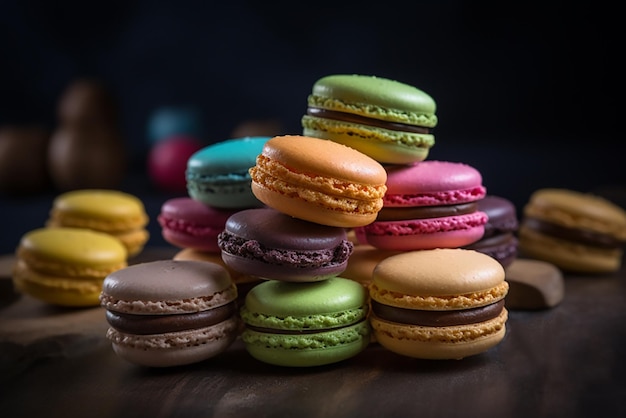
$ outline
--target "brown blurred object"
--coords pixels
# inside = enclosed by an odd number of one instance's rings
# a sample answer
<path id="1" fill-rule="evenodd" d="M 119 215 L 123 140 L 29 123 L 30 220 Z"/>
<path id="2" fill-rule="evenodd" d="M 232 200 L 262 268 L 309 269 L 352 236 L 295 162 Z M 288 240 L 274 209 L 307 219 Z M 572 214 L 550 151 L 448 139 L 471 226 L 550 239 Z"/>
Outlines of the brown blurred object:
<path id="1" fill-rule="evenodd" d="M 47 151 L 50 134 L 43 128 L 35 126 L 16 126 L 0 126 L 0 192 L 12 195 L 24 195 L 39 192 L 49 185 L 49 181 L 46 160 Z"/>
<path id="2" fill-rule="evenodd" d="M 126 174 L 128 162 L 128 156 L 118 123 L 118 111 L 116 103 L 103 84 L 96 80 L 82 79 L 69 85 L 61 97 L 58 108 L 58 126 L 51 139 L 48 154 L 48 164 L 53 185 L 58 189 L 64 191 L 85 188 L 117 188 Z"/>
<path id="3" fill-rule="evenodd" d="M 278 120 L 272 119 L 266 120 L 250 120 L 242 122 L 235 127 L 231 133 L 231 138 L 236 138 L 260 136 L 268 136 L 270 137 L 282 134 L 282 125 Z"/>

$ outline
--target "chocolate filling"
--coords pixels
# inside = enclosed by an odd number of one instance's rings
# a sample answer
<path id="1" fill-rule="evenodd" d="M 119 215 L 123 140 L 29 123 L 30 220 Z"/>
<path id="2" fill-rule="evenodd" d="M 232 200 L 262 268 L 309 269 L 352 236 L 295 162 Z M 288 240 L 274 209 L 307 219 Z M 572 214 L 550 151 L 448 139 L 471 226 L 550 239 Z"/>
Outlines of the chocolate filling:
<path id="1" fill-rule="evenodd" d="M 618 239 L 610 235 L 588 230 L 566 227 L 549 222 L 530 217 L 527 217 L 523 222 L 524 226 L 540 233 L 564 240 L 577 242 L 595 247 L 606 249 L 615 249 L 623 247 L 625 242 Z"/>
<path id="2" fill-rule="evenodd" d="M 421 326 L 440 327 L 472 324 L 489 320 L 497 317 L 502 311 L 506 301 L 503 299 L 495 303 L 481 307 L 462 310 L 438 311 L 415 310 L 384 305 L 374 300 L 371 301 L 372 311 L 380 318 L 391 322 Z"/>
<path id="3" fill-rule="evenodd" d="M 448 205 L 424 207 L 383 207 L 378 213 L 376 221 L 392 221 L 414 219 L 422 219 L 444 217 L 461 215 L 473 213 L 477 211 L 478 204 L 474 202 L 455 205 Z"/>
<path id="4" fill-rule="evenodd" d="M 118 331 L 130 334 L 141 335 L 157 334 L 181 331 L 206 327 L 220 323 L 230 318 L 237 313 L 236 303 L 234 301 L 225 305 L 209 310 L 186 314 L 162 315 L 143 315 L 127 314 L 106 310 L 106 319 L 109 324 Z"/>
<path id="5" fill-rule="evenodd" d="M 354 123 L 372 126 L 390 130 L 407 132 L 425 134 L 430 134 L 432 129 L 423 127 L 401 123 L 385 121 L 381 120 L 338 111 L 333 111 L 319 108 L 309 107 L 307 110 L 307 114 L 311 116 L 322 118 Z"/>

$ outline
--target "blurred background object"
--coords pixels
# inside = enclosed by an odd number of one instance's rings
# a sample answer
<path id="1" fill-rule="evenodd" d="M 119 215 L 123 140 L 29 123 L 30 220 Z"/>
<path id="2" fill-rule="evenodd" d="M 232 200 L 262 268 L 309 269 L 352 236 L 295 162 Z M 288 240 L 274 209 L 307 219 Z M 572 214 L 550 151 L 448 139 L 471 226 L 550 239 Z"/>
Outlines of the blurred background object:
<path id="1" fill-rule="evenodd" d="M 47 167 L 47 157 L 48 142 L 50 135 L 45 129 L 35 126 L 19 126 L 0 126 L 0 193 L 5 193 L 9 195 L 26 195 L 43 191 L 48 185 L 49 179 Z"/>
<path id="2" fill-rule="evenodd" d="M 128 163 L 126 145 L 119 128 L 116 104 L 104 85 L 96 80 L 81 79 L 72 82 L 62 96 L 58 108 L 58 124 L 50 140 L 48 151 L 48 165 L 53 185 L 60 191 L 66 191 L 84 188 L 118 188 L 126 175 Z"/>
<path id="3" fill-rule="evenodd" d="M 618 146 L 621 135 L 622 103 L 621 15 L 615 6 L 542 2 L 504 3 L 491 0 L 420 0 L 383 5 L 357 1 L 319 1 L 306 10 L 253 1 L 235 0 L 230 2 L 113 0 L 97 4 L 64 0 L 58 2 L 5 0 L 0 5 L 0 126 L 38 126 L 53 133 L 80 143 L 72 151 L 93 162 L 84 173 L 122 161 L 93 151 L 94 147 L 78 140 L 81 135 L 57 118 L 57 105 L 69 86 L 80 80 L 100 80 L 116 102 L 117 128 L 128 157 L 125 179 L 109 178 L 125 171 L 110 165 L 102 174 L 110 184 L 142 196 L 153 218 L 164 200 L 174 194 L 151 181 L 147 161 L 154 144 L 150 130 L 154 115 L 166 108 L 180 126 L 184 118 L 195 131 L 200 120 L 200 141 L 212 143 L 249 134 L 298 134 L 313 82 L 328 74 L 357 73 L 391 78 L 418 87 L 436 99 L 439 122 L 434 132 L 436 141 L 427 158 L 463 162 L 480 169 L 487 192 L 513 200 L 519 212 L 534 189 L 548 187 L 608 191 L 623 202 L 626 173 Z M 31 192 L 32 199 L 1 198 L 2 213 L 20 213 L 34 225 L 43 205 L 33 199 L 47 200 L 51 192 Z M 81 172 L 68 152 L 60 152 L 69 163 L 55 169 L 55 187 L 77 187 L 76 177 L 68 184 L 66 171 Z M 7 231 L 7 241 L 12 239 L 25 231 Z"/>

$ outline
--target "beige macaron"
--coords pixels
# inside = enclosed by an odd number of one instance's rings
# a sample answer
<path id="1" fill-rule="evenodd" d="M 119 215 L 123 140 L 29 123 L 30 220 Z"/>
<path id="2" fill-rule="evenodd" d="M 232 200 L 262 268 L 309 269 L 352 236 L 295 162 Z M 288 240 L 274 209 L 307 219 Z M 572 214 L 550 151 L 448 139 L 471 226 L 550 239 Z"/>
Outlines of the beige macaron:
<path id="1" fill-rule="evenodd" d="M 508 313 L 504 306 L 504 300 L 508 290 L 504 269 L 495 259 L 474 250 L 456 248 L 404 252 L 384 259 L 374 268 L 370 290 L 372 310 L 370 320 L 377 342 L 391 351 L 410 357 L 428 359 L 458 359 L 482 353 L 497 345 L 505 336 Z"/>
<path id="2" fill-rule="evenodd" d="M 531 196 L 523 211 L 523 216 L 518 233 L 520 255 L 527 258 L 532 258 L 552 263 L 564 271 L 587 274 L 599 274 L 615 272 L 620 269 L 626 240 L 626 211 L 608 200 L 596 195 L 565 189 L 547 188 L 535 191 Z"/>

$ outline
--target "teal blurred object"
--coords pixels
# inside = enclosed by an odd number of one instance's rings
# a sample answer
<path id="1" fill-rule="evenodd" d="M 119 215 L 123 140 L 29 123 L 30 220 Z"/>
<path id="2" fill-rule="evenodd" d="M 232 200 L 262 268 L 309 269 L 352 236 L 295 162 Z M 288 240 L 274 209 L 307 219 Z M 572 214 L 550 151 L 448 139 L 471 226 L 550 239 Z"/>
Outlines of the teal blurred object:
<path id="1" fill-rule="evenodd" d="M 154 111 L 149 119 L 147 129 L 147 136 L 152 145 L 166 138 L 176 135 L 182 135 L 191 136 L 199 139 L 205 141 L 207 132 L 206 131 L 205 121 L 202 112 L 197 107 L 191 106 L 168 106 L 158 108 Z"/>

